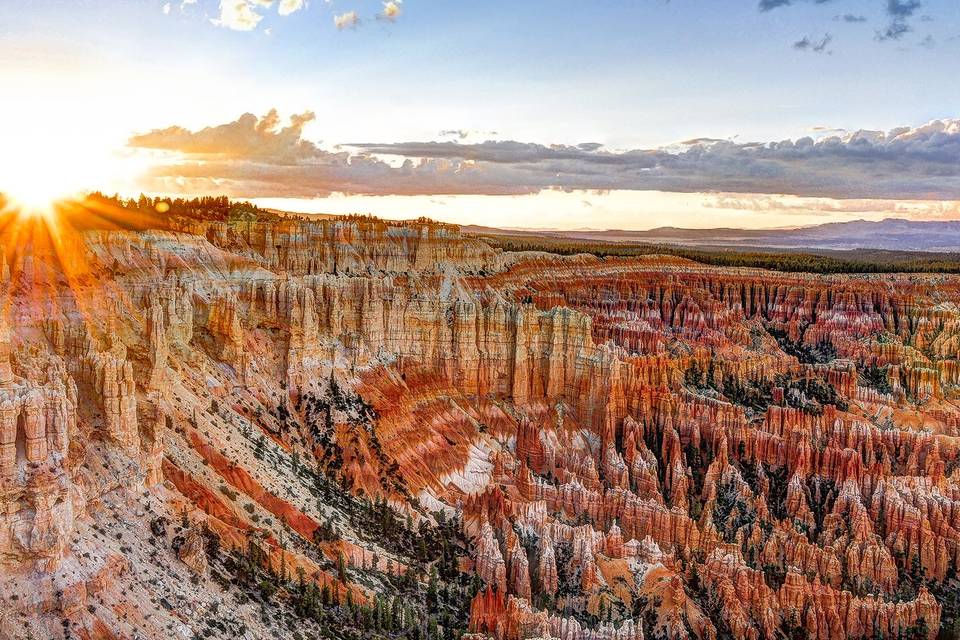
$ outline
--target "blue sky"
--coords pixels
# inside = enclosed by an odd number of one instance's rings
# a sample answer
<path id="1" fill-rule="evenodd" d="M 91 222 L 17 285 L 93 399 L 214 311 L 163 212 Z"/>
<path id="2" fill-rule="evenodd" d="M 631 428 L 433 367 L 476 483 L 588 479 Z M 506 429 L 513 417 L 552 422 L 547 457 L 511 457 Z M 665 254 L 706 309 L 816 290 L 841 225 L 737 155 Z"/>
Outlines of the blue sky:
<path id="1" fill-rule="evenodd" d="M 492 140 L 554 145 L 603 144 L 603 152 L 658 149 L 694 138 L 715 138 L 739 144 L 917 127 L 932 120 L 956 118 L 960 86 L 954 79 L 960 52 L 960 3 L 944 0 L 736 0 L 654 0 L 583 2 L 408 0 L 394 4 L 391 20 L 384 1 L 288 0 L 286 15 L 279 15 L 285 0 L 199 0 L 182 4 L 176 0 L 9 0 L 0 5 L 0 96 L 12 109 L 0 132 L 28 144 L 48 137 L 46 148 L 67 143 L 90 150 L 100 144 L 112 168 L 118 152 L 124 157 L 122 188 L 131 188 L 131 167 L 153 166 L 157 155 L 183 153 L 165 142 L 130 151 L 129 136 L 176 125 L 192 132 L 235 121 L 245 112 L 261 116 L 276 108 L 281 120 L 309 111 L 315 116 L 295 133 L 324 151 L 338 151 L 337 145 L 372 142 L 378 157 L 396 165 L 410 150 L 385 144 L 451 140 L 463 145 Z M 704 180 L 703 192 L 716 193 L 737 186 L 786 196 L 953 201 L 954 182 L 934 186 L 925 178 L 900 192 L 817 188 L 806 174 L 806 186 L 791 190 L 789 175 L 769 187 L 754 185 L 759 168 L 748 181 Z M 499 176 L 500 187 L 410 188 L 391 195 L 380 189 L 344 189 L 344 196 L 390 196 L 518 195 L 514 180 Z M 691 193 L 699 173 L 686 179 L 646 183 L 557 179 L 559 189 L 618 189 Z M 207 176 L 237 195 L 275 197 L 287 195 L 256 180 L 241 185 L 236 171 Z M 250 30 L 237 30 L 223 12 L 240 4 L 262 18 Z M 297 198 L 342 193 L 324 180 L 322 190 L 297 190 Z M 139 181 L 148 191 L 172 190 L 169 170 L 163 182 Z M 466 150 L 456 158 L 446 150 L 437 161 L 459 163 L 474 156 Z M 338 30 L 333 19 L 354 13 L 356 25 Z M 891 24 L 901 26 L 899 37 L 882 39 Z M 199 189 L 199 175 L 180 186 Z M 469 131 L 463 138 L 441 131 Z"/>

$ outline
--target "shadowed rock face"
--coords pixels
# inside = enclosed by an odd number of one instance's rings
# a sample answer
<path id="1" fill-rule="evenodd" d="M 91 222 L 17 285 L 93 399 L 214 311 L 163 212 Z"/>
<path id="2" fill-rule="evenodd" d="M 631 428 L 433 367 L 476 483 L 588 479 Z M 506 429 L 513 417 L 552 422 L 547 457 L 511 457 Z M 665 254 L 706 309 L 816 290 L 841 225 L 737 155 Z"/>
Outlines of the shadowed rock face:
<path id="1" fill-rule="evenodd" d="M 168 230 L 92 231 L 72 235 L 54 252 L 38 242 L 5 252 L 0 350 L 0 565 L 0 637 L 191 637 L 283 637 L 287 623 L 261 611 L 276 610 L 310 633 L 345 622 L 350 602 L 376 610 L 382 597 L 399 596 L 412 608 L 376 628 L 381 635 L 411 638 L 441 626 L 504 639 L 629 640 L 644 638 L 932 638 L 956 624 L 960 541 L 960 279 L 942 276 L 810 276 L 706 267 L 676 258 L 607 259 L 500 253 L 446 225 L 327 220 L 238 223 L 178 221 Z M 280 590 L 252 596 L 238 587 L 251 574 Z M 446 586 L 445 604 L 428 594 L 432 566 Z M 372 511 L 357 507 L 357 495 L 379 501 Z"/>

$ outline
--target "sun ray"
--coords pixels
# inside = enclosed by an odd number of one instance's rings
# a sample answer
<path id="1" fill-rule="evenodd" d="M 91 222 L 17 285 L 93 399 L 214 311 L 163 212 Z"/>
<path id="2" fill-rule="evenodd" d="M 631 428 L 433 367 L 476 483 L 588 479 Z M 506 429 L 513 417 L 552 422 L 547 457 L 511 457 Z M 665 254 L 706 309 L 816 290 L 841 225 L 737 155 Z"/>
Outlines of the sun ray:
<path id="1" fill-rule="evenodd" d="M 79 321 L 87 336 L 101 340 L 108 330 L 102 321 L 120 312 L 143 320 L 141 309 L 137 308 L 126 291 L 117 281 L 111 265 L 107 264 L 92 249 L 102 237 L 99 232 L 167 228 L 167 219 L 163 216 L 121 208 L 97 194 L 75 199 L 55 200 L 42 207 L 25 208 L 19 201 L 0 194 L 0 254 L 4 257 L 7 285 L 1 309 L 5 326 L 17 326 L 28 316 L 39 314 L 52 319 L 72 316 Z"/>

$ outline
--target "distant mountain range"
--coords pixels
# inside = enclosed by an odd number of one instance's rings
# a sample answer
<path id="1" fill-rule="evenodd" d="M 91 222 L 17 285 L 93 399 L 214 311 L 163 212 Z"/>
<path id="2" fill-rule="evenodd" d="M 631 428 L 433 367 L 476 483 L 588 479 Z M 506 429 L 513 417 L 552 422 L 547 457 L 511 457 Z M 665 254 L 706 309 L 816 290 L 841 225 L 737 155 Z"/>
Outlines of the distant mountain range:
<path id="1" fill-rule="evenodd" d="M 671 227 L 661 227 L 645 231 L 617 230 L 508 230 L 477 226 L 464 226 L 463 230 L 470 233 L 507 235 L 522 235 L 560 237 L 587 241 L 665 244 L 702 247 L 747 248 L 754 247 L 800 249 L 871 249 L 951 252 L 960 250 L 960 221 L 917 221 L 893 218 L 877 221 L 860 220 L 828 223 L 809 227 L 755 230 L 730 228 L 694 229 Z"/>

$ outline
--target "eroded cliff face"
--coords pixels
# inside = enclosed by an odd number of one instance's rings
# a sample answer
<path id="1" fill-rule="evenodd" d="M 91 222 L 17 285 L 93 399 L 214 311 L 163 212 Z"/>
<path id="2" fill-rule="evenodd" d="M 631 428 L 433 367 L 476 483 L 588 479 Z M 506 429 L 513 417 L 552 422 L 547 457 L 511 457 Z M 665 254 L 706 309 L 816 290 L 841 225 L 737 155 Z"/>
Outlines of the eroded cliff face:
<path id="1" fill-rule="evenodd" d="M 228 223 L 178 221 L 163 230 L 71 232 L 66 240 L 43 242 L 43 234 L 5 252 L 0 346 L 0 579 L 1 637 L 279 637 L 294 619 L 305 634 L 360 620 L 393 596 L 414 608 L 375 618 L 383 635 L 416 637 L 459 628 L 500 639 L 633 640 L 645 638 L 930 638 L 956 632 L 960 558 L 960 306 L 960 279 L 941 276 L 814 276 L 707 267 L 675 258 L 606 259 L 497 252 L 447 225 L 351 220 Z M 243 589 L 249 577 L 272 588 Z"/>

